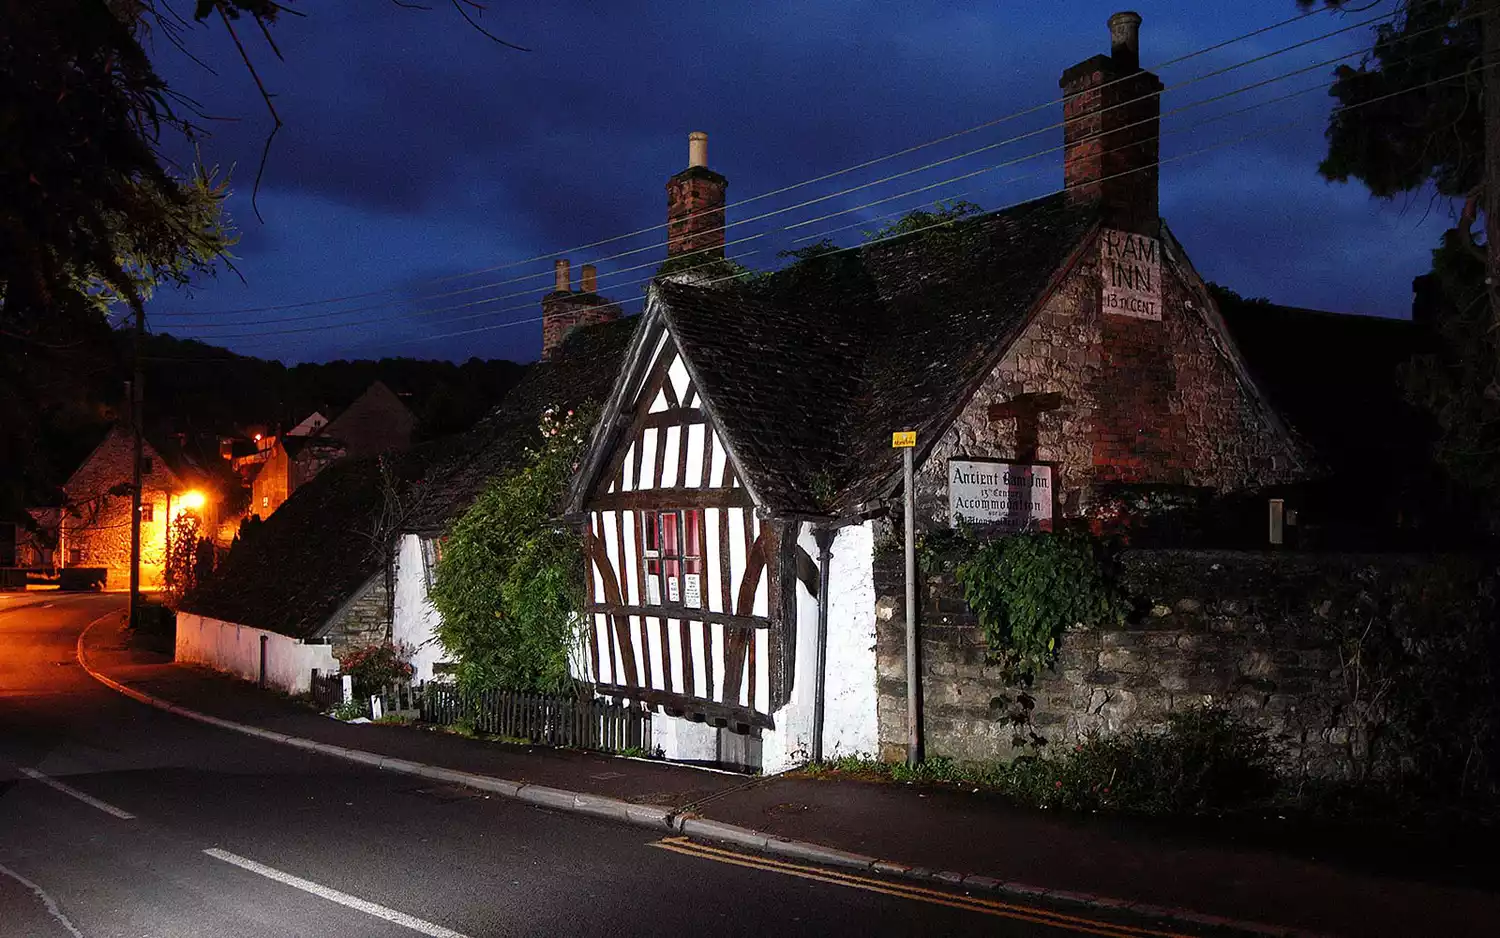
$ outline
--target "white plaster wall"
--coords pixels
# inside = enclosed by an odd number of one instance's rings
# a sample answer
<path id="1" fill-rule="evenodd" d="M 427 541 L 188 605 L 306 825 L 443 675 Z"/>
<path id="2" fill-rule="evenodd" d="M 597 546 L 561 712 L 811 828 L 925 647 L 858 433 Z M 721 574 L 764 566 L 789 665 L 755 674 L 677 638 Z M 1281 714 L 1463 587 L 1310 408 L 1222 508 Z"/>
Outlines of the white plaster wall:
<path id="1" fill-rule="evenodd" d="M 266 636 L 266 685 L 291 693 L 307 693 L 311 686 L 311 671 L 338 672 L 339 664 L 330 645 L 311 644 L 276 633 L 188 613 L 177 613 L 175 661 L 200 664 L 249 680 L 258 680 L 260 675 L 261 636 Z"/>
<path id="2" fill-rule="evenodd" d="M 829 571 L 829 603 L 823 738 L 824 758 L 878 752 L 876 667 L 875 598 L 873 579 L 874 536 L 872 522 L 840 529 L 833 543 Z M 817 631 L 817 603 L 800 581 L 797 585 L 797 638 L 794 683 L 788 704 L 772 716 L 776 727 L 763 735 L 763 771 L 769 774 L 791 768 L 810 758 L 812 747 Z M 799 529 L 798 544 L 816 560 L 819 553 L 808 524 Z"/>
<path id="3" fill-rule="evenodd" d="M 428 681 L 434 678 L 434 664 L 447 660 L 446 651 L 436 638 L 436 628 L 441 618 L 429 598 L 420 537 L 412 533 L 402 536 L 397 562 L 392 641 L 398 645 L 404 644 L 413 647 L 413 681 Z"/>
<path id="4" fill-rule="evenodd" d="M 657 713 L 652 715 L 652 747 L 661 750 L 665 759 L 680 761 L 716 761 L 718 757 L 717 738 L 718 729 L 710 725 Z"/>

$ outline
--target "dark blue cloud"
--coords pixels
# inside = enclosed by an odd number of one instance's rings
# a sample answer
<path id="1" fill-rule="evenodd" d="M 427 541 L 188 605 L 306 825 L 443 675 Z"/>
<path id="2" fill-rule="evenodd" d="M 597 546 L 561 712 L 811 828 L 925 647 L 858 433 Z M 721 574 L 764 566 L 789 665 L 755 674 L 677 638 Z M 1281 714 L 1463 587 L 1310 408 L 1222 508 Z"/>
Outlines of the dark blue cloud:
<path id="1" fill-rule="evenodd" d="M 237 264 L 248 283 L 226 274 L 187 294 L 165 295 L 152 305 L 162 328 L 221 340 L 235 350 L 295 361 L 373 355 L 534 357 L 539 347 L 538 300 L 550 284 L 550 255 L 561 249 L 657 225 L 664 219 L 664 180 L 685 164 L 687 131 L 709 130 L 711 164 L 731 179 L 730 200 L 745 199 L 1054 99 L 1061 68 L 1107 48 L 1108 4 L 886 4 L 846 0 L 816 4 L 491 4 L 484 26 L 535 51 L 511 52 L 474 33 L 445 5 L 423 13 L 385 4 L 303 4 L 306 19 L 287 17 L 275 30 L 287 62 L 277 62 L 252 28 L 242 33 L 286 123 L 275 142 L 261 191 L 262 226 L 249 207 L 249 192 L 269 121 L 221 25 L 194 31 L 193 49 L 217 65 L 217 77 L 160 48 L 168 77 L 212 113 L 239 119 L 213 123 L 203 156 L 234 170 L 233 214 L 243 233 Z M 1358 187 L 1326 185 L 1316 174 L 1329 100 L 1321 91 L 1215 122 L 1204 119 L 1326 80 L 1331 65 L 1255 92 L 1174 114 L 1172 109 L 1359 48 L 1369 36 L 1361 29 L 1236 71 L 1169 91 L 1164 100 L 1162 210 L 1202 272 L 1241 291 L 1285 302 L 1398 316 L 1408 309 L 1410 277 L 1426 269 L 1428 251 L 1447 220 L 1374 202 Z M 959 195 L 993 208 L 1043 194 L 1061 184 L 1057 152 L 872 206 L 861 205 L 1056 147 L 1059 106 L 912 154 L 729 211 L 738 252 L 751 267 L 774 265 L 776 251 L 823 233 L 849 244 L 887 215 Z M 1235 5 L 1213 16 L 1162 0 L 1143 5 L 1143 60 L 1150 66 L 1296 14 L 1296 5 Z M 1289 27 L 1161 70 L 1168 86 L 1354 22 L 1324 12 Z M 571 254 L 575 264 L 598 258 L 610 293 L 634 300 L 648 270 L 624 270 L 660 258 L 660 231 Z M 746 219 L 1030 132 L 1030 138 L 757 221 Z M 389 291 L 381 297 L 263 314 L 217 312 L 370 292 Z M 245 322 L 377 305 L 382 307 L 299 323 Z M 543 260 L 465 279 L 438 279 L 539 255 Z M 448 299 L 434 294 L 479 285 L 486 288 Z M 837 212 L 844 213 L 785 231 L 789 225 Z"/>

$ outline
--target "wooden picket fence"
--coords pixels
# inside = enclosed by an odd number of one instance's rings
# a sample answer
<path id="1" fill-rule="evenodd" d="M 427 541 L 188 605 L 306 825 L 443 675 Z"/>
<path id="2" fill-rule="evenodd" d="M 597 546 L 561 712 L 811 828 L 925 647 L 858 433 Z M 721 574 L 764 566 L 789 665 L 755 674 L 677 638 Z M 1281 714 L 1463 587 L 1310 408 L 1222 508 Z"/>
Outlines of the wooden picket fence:
<path id="1" fill-rule="evenodd" d="M 342 676 L 337 672 L 325 672 L 319 669 L 312 669 L 310 692 L 313 702 L 319 709 L 327 709 L 341 702 L 343 698 Z"/>
<path id="2" fill-rule="evenodd" d="M 612 751 L 649 749 L 651 737 L 651 713 L 643 707 L 617 704 L 594 698 L 497 690 L 467 696 L 449 683 L 427 682 L 417 694 L 422 721 L 446 726 L 468 720 L 476 732 L 552 746 Z"/>

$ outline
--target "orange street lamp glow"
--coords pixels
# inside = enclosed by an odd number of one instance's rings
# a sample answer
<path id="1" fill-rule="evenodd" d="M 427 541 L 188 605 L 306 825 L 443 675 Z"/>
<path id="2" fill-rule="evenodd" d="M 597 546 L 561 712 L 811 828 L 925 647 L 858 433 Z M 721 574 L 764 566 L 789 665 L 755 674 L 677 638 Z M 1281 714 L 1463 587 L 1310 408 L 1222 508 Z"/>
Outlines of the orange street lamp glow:
<path id="1" fill-rule="evenodd" d="M 202 508 L 205 503 L 205 496 L 200 491 L 190 491 L 185 493 L 180 497 L 179 502 L 180 507 L 186 510 L 196 510 Z"/>

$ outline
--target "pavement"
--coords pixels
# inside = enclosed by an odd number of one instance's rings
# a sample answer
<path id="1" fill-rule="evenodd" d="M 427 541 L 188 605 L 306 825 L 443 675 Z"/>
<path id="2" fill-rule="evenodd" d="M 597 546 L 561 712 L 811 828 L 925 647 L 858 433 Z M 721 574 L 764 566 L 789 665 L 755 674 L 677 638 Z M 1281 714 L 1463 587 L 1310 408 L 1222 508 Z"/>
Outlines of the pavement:
<path id="1" fill-rule="evenodd" d="M 574 814 L 603 816 L 664 835 L 656 844 L 665 852 L 720 865 L 777 864 L 781 874 L 850 886 L 838 876 L 868 878 L 921 904 L 960 901 L 1042 909 L 1048 935 L 1089 921 L 1085 934 L 1122 934 L 1097 928 L 1141 928 L 1159 934 L 1489 935 L 1500 912 L 1500 895 L 1491 889 L 1378 874 L 1306 853 L 1222 840 L 1222 832 L 1024 811 L 980 793 L 796 776 L 759 779 L 649 761 L 485 742 L 410 727 L 341 724 L 286 698 L 201 669 L 180 666 L 125 645 L 118 618 L 98 623 L 80 643 L 92 671 L 129 692 L 214 722 L 219 734 L 232 723 L 246 743 L 353 760 L 389 779 L 393 773 L 449 783 L 448 791 L 484 791 Z M 877 923 L 873 933 L 902 933 L 891 921 Z M 715 855 L 715 842 L 750 852 Z"/>

